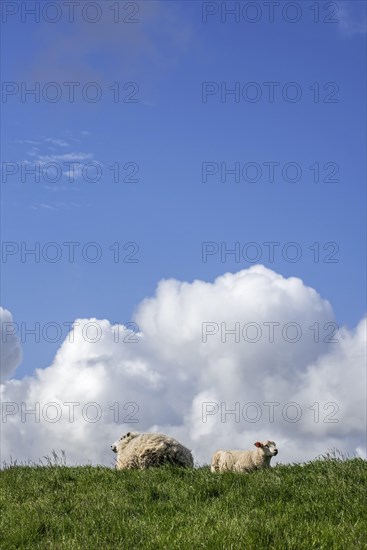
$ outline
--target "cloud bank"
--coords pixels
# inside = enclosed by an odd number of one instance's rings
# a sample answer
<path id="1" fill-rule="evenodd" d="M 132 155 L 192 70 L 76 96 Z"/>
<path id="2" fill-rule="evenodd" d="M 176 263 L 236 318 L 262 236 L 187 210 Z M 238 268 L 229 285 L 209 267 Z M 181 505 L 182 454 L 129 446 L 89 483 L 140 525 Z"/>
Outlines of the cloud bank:
<path id="1" fill-rule="evenodd" d="M 269 438 L 276 441 L 280 450 L 278 463 L 309 460 L 334 447 L 344 452 L 365 456 L 366 402 L 366 374 L 365 367 L 366 319 L 353 330 L 337 327 L 330 304 L 298 278 L 285 278 L 271 270 L 259 265 L 236 273 L 227 273 L 210 283 L 199 280 L 189 283 L 172 279 L 160 281 L 154 296 L 143 301 L 137 309 L 131 326 L 113 325 L 107 320 L 78 319 L 58 351 L 52 365 L 20 380 L 9 379 L 2 386 L 2 460 L 9 461 L 9 457 L 35 461 L 52 450 L 65 450 L 69 464 L 97 463 L 111 465 L 114 460 L 109 446 L 119 436 L 129 430 L 162 431 L 177 438 L 192 449 L 196 461 L 202 464 L 210 461 L 212 452 L 219 448 L 250 448 L 255 441 Z M 11 376 L 20 358 L 19 343 L 13 339 L 8 345 L 5 373 Z"/>
<path id="2" fill-rule="evenodd" d="M 12 330 L 13 320 L 11 313 L 7 310 L 1 307 L 0 308 L 0 329 L 1 335 L 0 358 L 0 380 L 1 382 L 12 376 L 22 360 L 22 353 L 20 345 L 19 338 L 14 334 L 14 330 Z"/>

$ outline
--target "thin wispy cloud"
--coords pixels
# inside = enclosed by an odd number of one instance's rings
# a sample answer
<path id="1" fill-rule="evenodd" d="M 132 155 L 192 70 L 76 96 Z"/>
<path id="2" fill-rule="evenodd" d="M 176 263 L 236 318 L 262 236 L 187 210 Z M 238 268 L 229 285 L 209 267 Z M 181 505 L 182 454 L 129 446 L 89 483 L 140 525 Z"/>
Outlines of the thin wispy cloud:
<path id="1" fill-rule="evenodd" d="M 80 203 L 73 202 L 69 202 L 57 201 L 53 204 L 41 202 L 43 203 L 35 203 L 31 205 L 31 209 L 33 210 L 54 211 L 58 211 L 82 206 Z M 88 206 L 83 203 L 83 206 Z"/>
<path id="2" fill-rule="evenodd" d="M 54 145 L 62 147 L 66 147 L 70 145 L 65 141 L 61 139 L 45 138 L 45 141 Z"/>
<path id="3" fill-rule="evenodd" d="M 37 32 L 37 41 L 41 46 L 32 61 L 26 69 L 26 78 L 39 81 L 92 81 L 105 82 L 116 78 L 116 74 L 128 75 L 128 78 L 144 78 L 148 72 L 152 76 L 175 65 L 192 41 L 193 27 L 178 3 L 170 3 L 157 0 L 150 2 L 135 2 L 138 6 L 135 24 L 121 23 L 114 23 L 107 5 L 102 8 L 106 11 L 98 24 L 92 25 L 81 17 L 77 17 L 73 23 L 67 26 L 39 25 Z M 106 56 L 107 61 L 99 63 L 95 53 Z M 156 28 L 160 28 L 158 41 L 156 34 Z"/>
<path id="4" fill-rule="evenodd" d="M 355 2 L 347 1 L 349 2 L 341 1 L 338 4 L 338 10 L 337 17 L 339 21 L 338 26 L 341 33 L 347 36 L 353 36 L 367 33 L 366 16 L 366 4 L 364 1 L 360 2 L 356 1 Z"/>
<path id="5" fill-rule="evenodd" d="M 82 178 L 84 165 L 89 162 L 97 162 L 101 166 L 103 165 L 95 159 L 93 153 L 89 152 L 71 150 L 65 153 L 65 147 L 71 147 L 68 142 L 60 138 L 43 137 L 41 140 L 18 140 L 15 142 L 33 146 L 26 153 L 28 157 L 20 161 L 25 164 L 42 167 L 53 164 L 61 167 L 63 177 L 73 181 Z M 89 132 L 82 130 L 81 134 L 84 138 Z M 80 140 L 73 140 L 76 141 L 80 143 Z M 72 166 L 68 165 L 73 162 Z"/>
<path id="6" fill-rule="evenodd" d="M 93 159 L 93 153 L 77 152 L 71 152 L 63 154 L 39 155 L 37 161 L 41 163 L 41 164 L 45 164 L 51 162 L 61 162 L 65 161 L 70 162 L 68 161 L 82 162 Z"/>
<path id="7" fill-rule="evenodd" d="M 18 144 L 36 145 L 39 145 L 40 143 L 39 141 L 31 140 L 15 140 L 15 143 Z"/>
<path id="8" fill-rule="evenodd" d="M 57 210 L 57 208 L 53 205 L 48 204 L 44 203 L 37 203 L 35 204 L 34 204 L 30 207 L 34 210 Z"/>

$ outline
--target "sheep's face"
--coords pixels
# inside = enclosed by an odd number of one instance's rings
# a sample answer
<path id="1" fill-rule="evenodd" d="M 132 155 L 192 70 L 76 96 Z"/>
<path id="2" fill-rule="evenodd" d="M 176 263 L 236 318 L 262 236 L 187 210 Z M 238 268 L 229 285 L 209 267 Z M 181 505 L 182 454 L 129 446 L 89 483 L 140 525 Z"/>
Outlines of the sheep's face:
<path id="1" fill-rule="evenodd" d="M 278 450 L 274 441 L 271 441 L 267 440 L 262 443 L 258 442 L 254 443 L 256 447 L 261 448 L 265 455 L 271 457 L 275 456 L 278 454 Z"/>
<path id="2" fill-rule="evenodd" d="M 140 435 L 138 432 L 128 432 L 127 434 L 123 436 L 118 440 L 114 442 L 111 446 L 111 450 L 116 453 L 121 451 L 129 444 L 131 440 Z"/>

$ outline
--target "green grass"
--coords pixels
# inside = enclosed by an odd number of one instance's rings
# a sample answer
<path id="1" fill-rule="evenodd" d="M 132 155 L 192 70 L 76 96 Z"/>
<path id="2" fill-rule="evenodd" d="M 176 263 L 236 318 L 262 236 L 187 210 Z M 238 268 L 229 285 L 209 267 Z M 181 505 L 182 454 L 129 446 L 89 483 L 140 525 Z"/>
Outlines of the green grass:
<path id="1" fill-rule="evenodd" d="M 284 550 L 367 549 L 367 462 L 358 458 L 348 460 L 327 459 L 314 461 L 305 465 L 285 465 L 247 475 L 235 473 L 212 474 L 207 467 L 191 470 L 165 468 L 142 471 L 117 471 L 103 467 L 71 467 L 50 465 L 45 467 L 13 466 L 1 470 L 1 520 L 0 545 L 2 550 L 43 548 L 64 549 L 201 549 L 279 549 Z"/>

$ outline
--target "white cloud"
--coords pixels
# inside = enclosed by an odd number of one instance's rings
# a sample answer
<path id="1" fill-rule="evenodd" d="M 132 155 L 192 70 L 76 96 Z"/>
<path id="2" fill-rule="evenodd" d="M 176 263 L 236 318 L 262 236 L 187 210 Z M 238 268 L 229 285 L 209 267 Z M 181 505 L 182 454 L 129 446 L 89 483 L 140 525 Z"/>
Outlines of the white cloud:
<path id="1" fill-rule="evenodd" d="M 94 165 L 94 170 L 102 171 L 102 164 L 94 159 L 94 155 L 90 153 L 78 151 L 60 152 L 60 149 L 70 145 L 62 139 L 44 138 L 42 143 L 28 140 L 20 142 L 30 144 L 39 144 L 52 151 L 51 153 L 43 154 L 40 149 L 34 145 L 27 153 L 32 159 L 31 161 L 27 159 L 22 161 L 22 165 L 31 165 L 34 170 L 38 171 L 39 176 L 47 179 L 58 181 L 59 177 L 59 173 L 71 183 L 84 177 L 85 165 L 93 161 Z M 86 175 L 87 178 L 98 177 L 98 172 L 96 176 Z M 41 171 L 47 166 L 46 175 Z M 56 189 L 62 189 L 59 185 Z M 82 132 L 83 136 L 86 133 Z"/>
<path id="2" fill-rule="evenodd" d="M 351 454 L 363 455 L 365 444 L 365 379 L 364 356 L 366 320 L 362 321 L 353 332 L 343 328 L 335 333 L 338 343 L 327 342 L 334 318 L 330 304 L 296 277 L 287 279 L 262 266 L 255 266 L 234 274 L 227 273 L 210 283 L 199 280 L 189 283 L 171 279 L 159 282 L 155 296 L 144 300 L 138 308 L 134 320 L 139 328 L 139 334 L 131 334 L 121 325 L 112 325 L 108 320 L 78 319 L 57 353 L 51 366 L 21 380 L 9 380 L 2 387 L 2 398 L 9 413 L 3 428 L 3 461 L 12 457 L 36 460 L 54 449 L 65 449 L 69 462 L 111 464 L 113 459 L 109 446 L 120 434 L 131 429 L 163 431 L 178 438 L 192 449 L 195 457 L 201 463 L 209 461 L 212 452 L 218 448 L 249 448 L 256 440 L 269 438 L 276 441 L 280 450 L 279 461 L 309 460 L 334 447 Z M 35 422 L 35 416 L 30 414 L 21 420 L 21 402 L 31 409 L 40 403 L 40 423 Z M 58 403 L 62 416 L 59 422 L 43 421 L 42 412 L 52 419 L 56 411 L 55 405 L 43 408 L 49 402 Z M 82 407 L 91 402 L 99 404 L 83 411 L 90 419 L 98 411 L 103 415 L 95 424 L 82 417 Z M 219 330 L 202 341 L 203 322 Z M 225 335 L 224 329 L 233 330 L 237 322 L 240 328 L 238 343 L 234 333 Z M 76 402 L 74 423 L 69 420 L 70 402 Z M 271 326 L 275 329 L 273 341 L 269 341 Z M 128 423 L 136 418 L 138 423 Z"/>
<path id="3" fill-rule="evenodd" d="M 20 144 L 35 145 L 39 145 L 40 143 L 40 142 L 33 140 L 16 140 L 15 143 Z"/>
<path id="4" fill-rule="evenodd" d="M 1 344 L 0 348 L 1 370 L 1 381 L 13 375 L 15 371 L 22 359 L 22 353 L 19 340 L 16 334 L 16 326 L 13 322 L 12 316 L 10 312 L 0 306 L 0 324 Z"/>
<path id="5" fill-rule="evenodd" d="M 34 203 L 36 204 L 32 204 L 31 208 L 34 210 L 54 210 L 52 211 L 57 210 L 56 206 L 45 203 Z"/>
<path id="6" fill-rule="evenodd" d="M 66 147 L 70 145 L 65 141 L 61 139 L 45 138 L 45 141 L 54 145 L 61 147 Z"/>
<path id="7" fill-rule="evenodd" d="M 37 160 L 41 163 L 45 164 L 49 162 L 75 161 L 83 161 L 93 159 L 93 155 L 90 153 L 78 152 L 73 152 L 69 153 L 55 155 L 40 155 Z"/>

